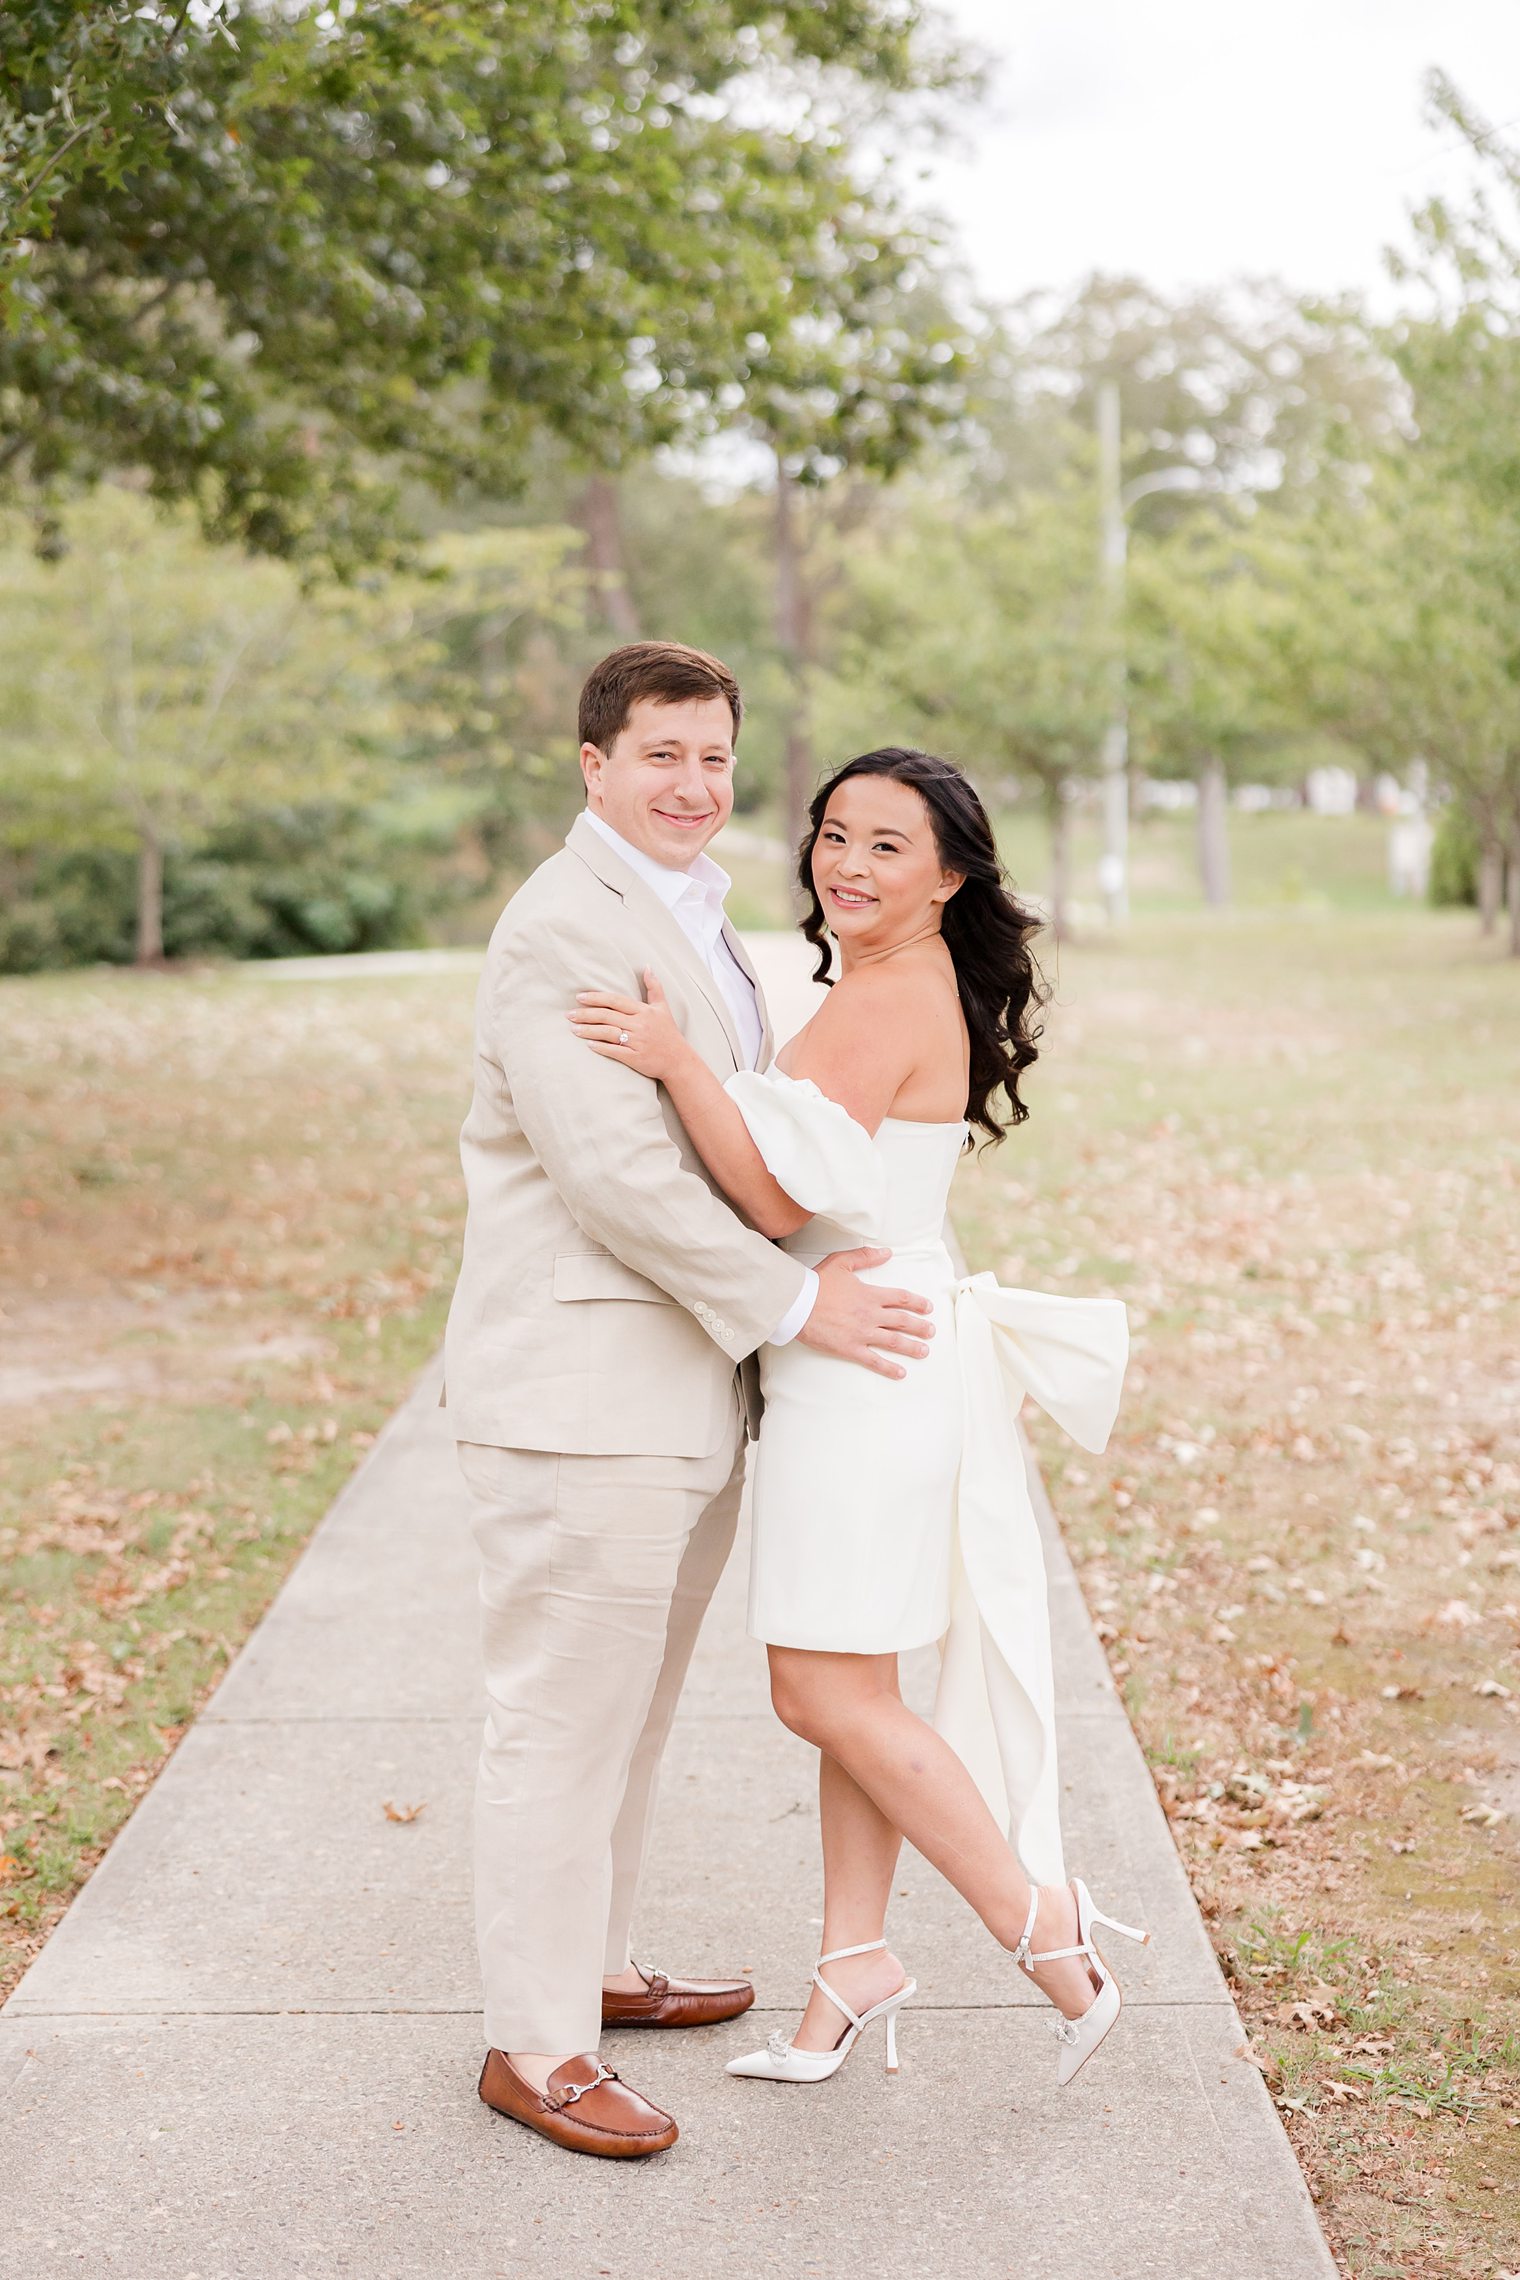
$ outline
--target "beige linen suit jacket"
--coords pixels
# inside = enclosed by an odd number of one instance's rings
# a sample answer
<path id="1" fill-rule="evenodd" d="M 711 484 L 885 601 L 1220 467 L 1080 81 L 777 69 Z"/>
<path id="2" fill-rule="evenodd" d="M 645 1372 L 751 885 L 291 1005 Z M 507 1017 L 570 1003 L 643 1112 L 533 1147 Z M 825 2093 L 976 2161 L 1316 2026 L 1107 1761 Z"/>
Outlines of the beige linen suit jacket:
<path id="1" fill-rule="evenodd" d="M 539 868 L 506 906 L 491 939 L 477 1000 L 474 1098 L 460 1140 L 469 1203 L 463 1258 L 445 1337 L 445 1401 L 456 1440 L 567 1454 L 709 1457 L 734 1430 L 736 1368 L 752 1432 L 760 1414 L 756 1350 L 800 1295 L 805 1269 L 744 1222 L 717 1190 L 661 1087 L 581 1043 L 565 1020 L 578 990 L 597 986 L 638 998 L 646 966 L 656 972 L 684 1033 L 721 1080 L 741 1066 L 742 1050 L 723 992 L 669 910 L 582 818 L 561 850 Z M 751 972 L 737 936 L 727 934 L 734 956 Z M 767 1022 L 761 1064 L 771 1055 Z"/>

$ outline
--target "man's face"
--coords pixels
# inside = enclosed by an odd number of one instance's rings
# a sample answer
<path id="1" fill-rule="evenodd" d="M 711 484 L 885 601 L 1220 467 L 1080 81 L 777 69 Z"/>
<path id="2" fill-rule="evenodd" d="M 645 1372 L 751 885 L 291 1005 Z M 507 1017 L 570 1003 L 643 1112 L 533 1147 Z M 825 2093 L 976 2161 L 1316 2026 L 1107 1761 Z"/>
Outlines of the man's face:
<path id="1" fill-rule="evenodd" d="M 636 700 L 609 753 L 586 743 L 580 753 L 589 807 L 632 845 L 666 867 L 687 868 L 727 821 L 733 806 L 733 721 L 727 701 L 717 697 L 667 703 L 647 697 Z"/>

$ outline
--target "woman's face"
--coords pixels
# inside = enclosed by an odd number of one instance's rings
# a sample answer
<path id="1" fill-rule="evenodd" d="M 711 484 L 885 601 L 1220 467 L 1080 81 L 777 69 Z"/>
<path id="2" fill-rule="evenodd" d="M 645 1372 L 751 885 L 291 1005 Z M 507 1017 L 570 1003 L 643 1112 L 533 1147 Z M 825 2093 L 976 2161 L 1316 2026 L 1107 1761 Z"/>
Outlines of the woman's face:
<path id="1" fill-rule="evenodd" d="M 847 780 L 831 796 L 812 853 L 812 878 L 829 927 L 842 944 L 861 949 L 891 945 L 938 925 L 942 908 L 963 881 L 942 866 L 928 808 L 915 787 L 887 777 L 860 774 Z"/>

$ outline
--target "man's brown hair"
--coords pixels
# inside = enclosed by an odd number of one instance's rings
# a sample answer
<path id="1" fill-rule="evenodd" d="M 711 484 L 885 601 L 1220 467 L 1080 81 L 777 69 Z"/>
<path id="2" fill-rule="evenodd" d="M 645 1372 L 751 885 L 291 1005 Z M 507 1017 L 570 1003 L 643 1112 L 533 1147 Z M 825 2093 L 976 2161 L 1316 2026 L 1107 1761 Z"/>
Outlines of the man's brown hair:
<path id="1" fill-rule="evenodd" d="M 606 754 L 627 723 L 634 702 L 646 698 L 667 704 L 722 697 L 729 705 L 736 742 L 743 712 L 739 686 L 730 670 L 717 658 L 687 645 L 666 641 L 642 641 L 622 646 L 605 656 L 594 668 L 581 690 L 579 705 L 579 733 L 581 744 L 592 744 Z"/>

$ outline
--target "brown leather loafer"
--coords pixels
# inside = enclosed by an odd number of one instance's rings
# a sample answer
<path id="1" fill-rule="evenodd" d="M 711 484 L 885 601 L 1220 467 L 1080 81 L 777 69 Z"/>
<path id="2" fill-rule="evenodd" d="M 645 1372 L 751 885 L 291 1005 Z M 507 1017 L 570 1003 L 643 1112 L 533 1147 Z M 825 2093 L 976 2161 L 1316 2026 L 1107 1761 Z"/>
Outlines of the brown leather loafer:
<path id="1" fill-rule="evenodd" d="M 676 2028 L 714 2024 L 737 2017 L 753 2005 L 755 1991 L 749 1980 L 693 1981 L 674 1986 L 666 1974 L 634 1965 L 645 1983 L 637 1993 L 603 1989 L 602 2018 L 604 2027 L 642 2026 Z"/>
<path id="2" fill-rule="evenodd" d="M 590 2052 L 566 2060 L 550 2076 L 546 2092 L 541 2094 L 517 2073 L 504 2053 L 493 2048 L 487 2054 L 479 2085 L 481 2101 L 568 2150 L 608 2158 L 641 2158 L 673 2146 L 679 2134 L 674 2119 L 621 2081 L 616 2072 Z"/>

